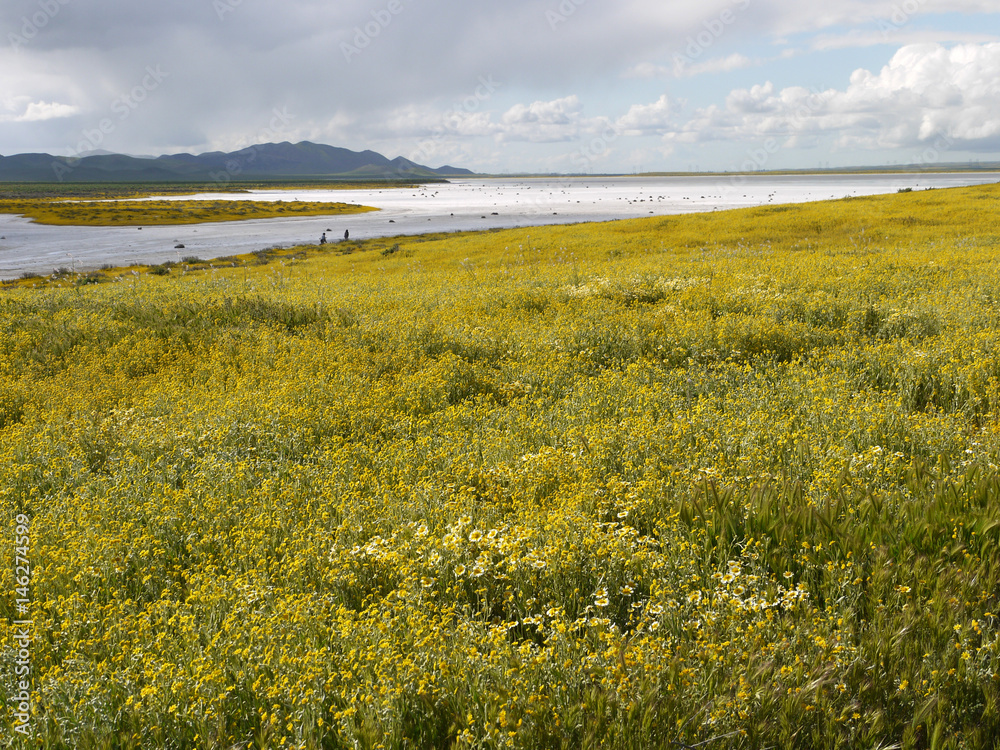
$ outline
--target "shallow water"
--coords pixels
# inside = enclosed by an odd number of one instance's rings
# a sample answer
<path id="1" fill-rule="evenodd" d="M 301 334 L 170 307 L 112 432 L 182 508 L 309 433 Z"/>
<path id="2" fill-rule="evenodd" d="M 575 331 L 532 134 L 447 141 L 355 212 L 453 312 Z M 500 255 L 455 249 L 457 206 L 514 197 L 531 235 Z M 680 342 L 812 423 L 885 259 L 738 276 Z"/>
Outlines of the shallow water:
<path id="1" fill-rule="evenodd" d="M 38 225 L 21 217 L 0 214 L 0 278 L 14 278 L 24 273 L 50 273 L 59 266 L 85 272 L 106 264 L 159 263 L 194 255 L 206 259 L 280 246 L 316 243 L 325 230 L 334 243 L 349 229 L 351 239 L 497 228 L 507 228 L 664 215 L 897 192 L 900 188 L 927 189 L 1000 182 L 1000 173 L 958 173 L 948 174 L 832 175 L 793 175 L 457 179 L 447 183 L 403 189 L 256 191 L 251 194 L 207 193 L 196 196 L 178 196 L 173 199 L 324 201 L 354 203 L 380 208 L 377 212 L 336 217 L 307 217 L 162 227 L 61 227 Z"/>

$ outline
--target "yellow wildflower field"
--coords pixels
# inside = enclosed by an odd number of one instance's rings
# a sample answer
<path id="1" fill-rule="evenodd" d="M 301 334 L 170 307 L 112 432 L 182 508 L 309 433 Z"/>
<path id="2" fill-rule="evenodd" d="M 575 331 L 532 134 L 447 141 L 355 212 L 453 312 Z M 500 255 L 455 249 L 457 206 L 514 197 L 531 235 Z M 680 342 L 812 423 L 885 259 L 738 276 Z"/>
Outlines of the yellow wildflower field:
<path id="1" fill-rule="evenodd" d="M 5 703 L 0 730 L 15 746 L 55 748 L 390 748 L 711 747 L 744 748 L 990 747 L 1000 733 L 1000 459 L 1000 185 L 684 216 L 359 243 L 334 249 L 301 248 L 297 261 L 160 273 L 120 273 L 112 283 L 13 286 L 0 293 L 0 679 L 14 697 L 24 662 L 30 667 L 30 732 L 25 739 L 16 700 Z M 29 621 L 31 638 L 23 659 L 18 622 Z"/>
<path id="2" fill-rule="evenodd" d="M 257 219 L 352 214 L 377 210 L 373 208 L 342 203 L 300 201 L 296 200 L 268 202 L 245 200 L 48 200 L 0 199 L 0 213 L 21 214 L 40 224 L 80 226 L 144 226 L 173 225 Z"/>

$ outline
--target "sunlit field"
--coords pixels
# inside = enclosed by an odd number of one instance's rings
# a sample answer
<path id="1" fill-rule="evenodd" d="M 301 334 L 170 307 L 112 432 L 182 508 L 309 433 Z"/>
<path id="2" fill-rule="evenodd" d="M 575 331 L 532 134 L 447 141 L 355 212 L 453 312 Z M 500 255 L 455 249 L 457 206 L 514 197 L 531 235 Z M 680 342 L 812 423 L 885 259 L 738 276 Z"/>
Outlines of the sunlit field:
<path id="1" fill-rule="evenodd" d="M 73 200 L 0 199 L 0 213 L 11 213 L 25 216 L 40 224 L 79 226 L 145 226 L 191 224 L 210 222 L 307 216 L 323 216 L 359 213 L 375 210 L 371 208 L 341 203 L 294 201 L 273 201 L 275 202 L 223 200 L 145 200 L 85 201 Z"/>
<path id="2" fill-rule="evenodd" d="M 18 282 L 0 291 L 0 656 L 2 683 L 15 686 L 16 527 L 21 516 L 29 538 L 33 741 L 23 740 L 8 702 L 0 726 L 15 747 L 77 748 L 986 748 L 1000 736 L 1000 422 L 1000 187 L 989 186 L 675 217 L 301 248 L 263 264 L 250 259 Z"/>

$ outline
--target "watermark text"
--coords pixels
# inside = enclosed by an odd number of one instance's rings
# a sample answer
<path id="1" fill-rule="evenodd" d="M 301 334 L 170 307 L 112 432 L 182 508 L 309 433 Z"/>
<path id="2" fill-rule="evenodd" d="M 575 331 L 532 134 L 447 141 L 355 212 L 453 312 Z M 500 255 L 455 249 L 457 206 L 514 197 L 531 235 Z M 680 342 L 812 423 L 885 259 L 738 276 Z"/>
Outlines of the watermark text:
<path id="1" fill-rule="evenodd" d="M 31 695 L 32 681 L 31 662 L 32 622 L 30 618 L 31 612 L 30 518 L 24 514 L 20 514 L 15 518 L 14 554 L 15 608 L 19 619 L 13 622 L 14 677 L 15 681 L 9 700 L 13 707 L 14 731 L 26 737 L 31 735 Z"/>
<path id="2" fill-rule="evenodd" d="M 8 39 L 16 53 L 20 48 L 27 45 L 39 35 L 40 31 L 46 27 L 59 13 L 62 7 L 69 4 L 72 0 L 37 0 L 38 10 L 30 15 L 22 17 L 23 24 L 18 32 L 9 32 Z"/>

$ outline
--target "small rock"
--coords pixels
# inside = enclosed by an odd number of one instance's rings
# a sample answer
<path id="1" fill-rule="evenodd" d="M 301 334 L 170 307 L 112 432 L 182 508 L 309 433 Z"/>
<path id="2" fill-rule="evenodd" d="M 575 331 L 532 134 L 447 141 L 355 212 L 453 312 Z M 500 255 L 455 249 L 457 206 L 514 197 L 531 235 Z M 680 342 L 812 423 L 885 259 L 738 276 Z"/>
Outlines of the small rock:
<path id="1" fill-rule="evenodd" d="M 175 244 L 175 249 L 184 249 L 186 245 L 182 244 L 177 244 L 176 246 Z"/>

